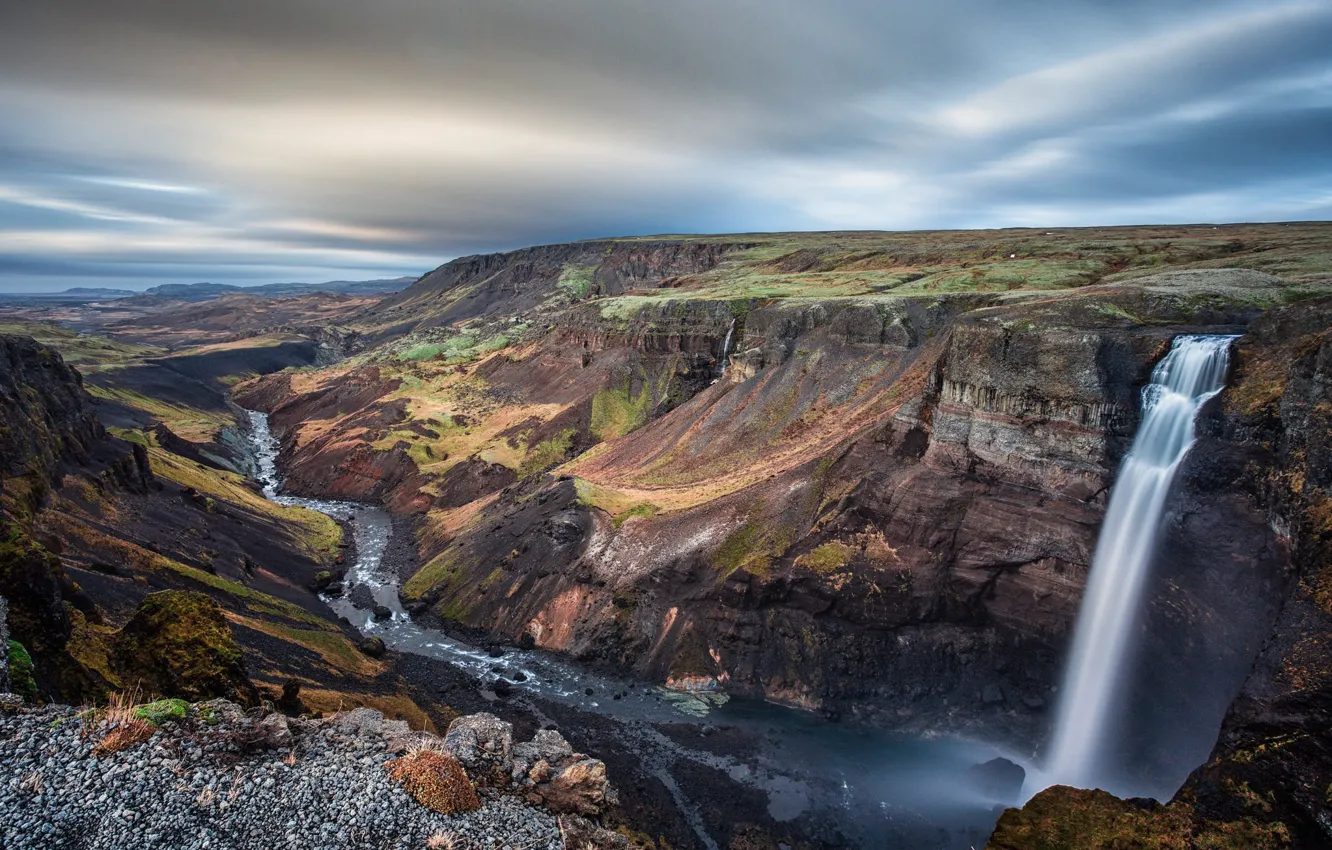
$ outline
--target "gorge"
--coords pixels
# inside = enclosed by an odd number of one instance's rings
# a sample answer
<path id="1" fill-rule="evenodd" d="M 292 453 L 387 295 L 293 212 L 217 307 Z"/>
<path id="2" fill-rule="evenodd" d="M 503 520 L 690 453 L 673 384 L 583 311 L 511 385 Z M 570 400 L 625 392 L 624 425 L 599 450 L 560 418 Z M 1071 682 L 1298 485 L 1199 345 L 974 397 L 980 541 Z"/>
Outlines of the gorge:
<path id="1" fill-rule="evenodd" d="M 1330 675 L 1319 641 L 1332 632 L 1326 585 L 1328 327 L 1326 225 L 933 234 L 756 235 L 573 242 L 453 261 L 380 303 L 354 306 L 318 333 L 296 321 L 161 351 L 157 339 L 109 344 L 36 326 L 84 375 L 37 347 L 15 348 L 4 442 L 6 521 L 23 536 L 0 575 L 18 640 L 35 645 L 37 690 L 47 699 L 98 701 L 127 683 L 120 636 L 150 592 L 184 588 L 216 599 L 263 701 L 295 679 L 311 712 L 361 704 L 441 727 L 460 712 L 494 711 L 532 732 L 549 723 L 605 765 L 621 791 L 623 827 L 672 848 L 982 846 L 1020 850 L 1058 845 L 1064 832 L 1249 847 L 1316 846 L 1326 833 L 1328 768 L 1322 734 Z M 1080 607 L 1095 606 L 1103 574 L 1137 616 L 1114 618 L 1118 638 L 1074 639 Z M 1018 790 L 972 769 L 999 756 L 1028 768 L 1030 801 L 999 816 Z M 1110 744 L 1080 755 L 1066 744 L 1098 737 L 1058 720 L 1092 721 L 1085 704 L 1126 722 L 1104 724 Z M 1097 553 L 1135 547 L 1162 555 L 1130 583 L 1124 560 Z M 1120 642 L 1132 649 L 1124 665 L 1067 659 Z M 1162 800 L 1155 805 L 1052 784 L 1063 781 Z M 1177 397 L 1159 390 L 1189 373 L 1204 383 Z M 1085 687 L 1063 681 L 1065 669 L 1103 674 Z M 382 656 L 360 651 L 365 636 L 383 639 Z"/>

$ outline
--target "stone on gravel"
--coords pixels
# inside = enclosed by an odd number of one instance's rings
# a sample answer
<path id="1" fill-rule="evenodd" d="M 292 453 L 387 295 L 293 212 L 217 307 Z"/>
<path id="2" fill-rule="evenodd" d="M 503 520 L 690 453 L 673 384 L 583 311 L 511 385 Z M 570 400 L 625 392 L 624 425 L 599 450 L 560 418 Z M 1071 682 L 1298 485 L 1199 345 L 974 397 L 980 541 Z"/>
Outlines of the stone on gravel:
<path id="1" fill-rule="evenodd" d="M 556 812 L 597 816 L 609 805 L 614 803 L 614 793 L 608 782 L 605 765 L 602 761 L 588 758 L 575 762 L 562 770 L 550 781 L 538 786 L 537 791 L 545 805 Z"/>
<path id="2" fill-rule="evenodd" d="M 497 768 L 507 774 L 512 757 L 513 745 L 513 725 L 491 714 L 482 713 L 458 718 L 450 724 L 444 739 L 443 748 L 455 757 L 467 770 L 482 772 Z"/>

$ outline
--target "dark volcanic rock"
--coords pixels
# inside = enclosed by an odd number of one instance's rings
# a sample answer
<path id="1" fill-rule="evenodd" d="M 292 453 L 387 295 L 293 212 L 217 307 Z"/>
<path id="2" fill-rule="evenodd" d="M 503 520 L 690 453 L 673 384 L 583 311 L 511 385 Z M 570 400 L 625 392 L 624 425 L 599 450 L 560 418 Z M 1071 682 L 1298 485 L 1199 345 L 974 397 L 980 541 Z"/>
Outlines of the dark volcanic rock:
<path id="1" fill-rule="evenodd" d="M 363 639 L 358 645 L 359 650 L 371 658 L 381 658 L 387 653 L 387 649 L 386 645 L 382 639 L 376 636 Z"/>
<path id="2" fill-rule="evenodd" d="M 974 787 L 981 793 L 987 797 L 1001 803 L 1011 803 L 1017 801 L 1021 793 L 1026 774 L 1022 767 L 1004 758 L 996 758 L 968 769 L 968 777 Z"/>

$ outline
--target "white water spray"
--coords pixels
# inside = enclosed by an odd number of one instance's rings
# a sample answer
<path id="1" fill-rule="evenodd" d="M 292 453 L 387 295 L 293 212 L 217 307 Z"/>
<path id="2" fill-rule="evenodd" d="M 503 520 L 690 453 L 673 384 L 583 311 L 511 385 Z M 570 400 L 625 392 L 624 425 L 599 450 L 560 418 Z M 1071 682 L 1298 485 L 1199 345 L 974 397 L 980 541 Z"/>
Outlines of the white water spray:
<path id="1" fill-rule="evenodd" d="M 1107 740 L 1125 673 L 1126 661 L 1170 486 L 1182 460 L 1195 440 L 1195 418 L 1201 406 L 1224 387 L 1232 336 L 1180 336 L 1153 372 L 1151 383 L 1143 390 L 1143 421 L 1114 485 L 1077 623 L 1074 642 L 1062 690 L 1052 746 L 1042 776 L 1043 788 L 1055 783 L 1089 788 L 1105 782 Z"/>

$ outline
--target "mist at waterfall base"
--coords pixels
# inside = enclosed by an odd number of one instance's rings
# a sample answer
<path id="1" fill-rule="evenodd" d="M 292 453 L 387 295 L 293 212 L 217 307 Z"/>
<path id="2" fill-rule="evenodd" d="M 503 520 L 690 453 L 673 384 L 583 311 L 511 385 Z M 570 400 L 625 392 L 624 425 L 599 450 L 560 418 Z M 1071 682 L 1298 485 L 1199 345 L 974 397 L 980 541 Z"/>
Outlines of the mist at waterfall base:
<path id="1" fill-rule="evenodd" d="M 1178 336 L 1144 388 L 1141 424 L 1112 488 L 1109 507 L 1098 541 L 1064 676 L 1051 744 L 1038 771 L 1030 772 L 1024 791 L 1027 797 L 1052 784 L 1102 788 L 1122 796 L 1171 797 L 1190 768 L 1204 759 L 1216 732 L 1230 696 L 1204 684 L 1209 670 L 1190 669 L 1183 640 L 1171 646 L 1156 639 L 1151 658 L 1143 657 L 1143 633 L 1151 630 L 1145 603 L 1168 586 L 1152 573 L 1155 562 L 1172 560 L 1173 553 L 1160 547 L 1173 485 L 1197 437 L 1196 421 L 1202 406 L 1224 388 L 1233 336 Z M 1142 692 L 1142 667 L 1157 664 L 1185 671 L 1173 684 L 1175 699 Z M 1184 740 L 1162 740 L 1161 731 L 1188 726 L 1196 730 Z M 1144 753 L 1144 740 L 1175 753 Z M 1138 699 L 1153 706 L 1139 713 Z"/>

